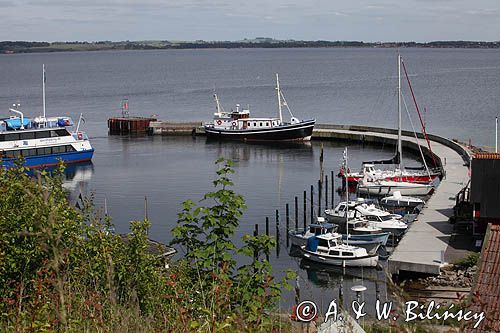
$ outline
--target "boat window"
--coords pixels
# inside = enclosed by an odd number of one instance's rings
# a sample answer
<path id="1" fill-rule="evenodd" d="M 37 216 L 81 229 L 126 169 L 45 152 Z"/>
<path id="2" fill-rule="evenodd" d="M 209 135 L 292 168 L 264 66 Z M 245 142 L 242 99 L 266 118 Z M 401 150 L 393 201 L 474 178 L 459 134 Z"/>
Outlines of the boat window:
<path id="1" fill-rule="evenodd" d="M 377 217 L 373 215 L 368 215 L 370 216 L 366 216 L 367 220 L 370 221 L 378 221 L 378 218 Z"/>
<path id="2" fill-rule="evenodd" d="M 54 146 L 56 147 L 52 147 L 53 154 L 54 153 L 64 153 L 66 150 L 65 146 Z"/>
<path id="3" fill-rule="evenodd" d="M 59 129 L 51 131 L 51 136 L 53 137 L 64 136 L 68 136 L 71 134 L 65 129 Z"/>
<path id="4" fill-rule="evenodd" d="M 341 211 L 341 212 L 345 210 L 345 205 L 340 205 L 339 207 L 339 211 Z"/>
<path id="5" fill-rule="evenodd" d="M 14 141 L 19 140 L 19 134 L 17 133 L 8 133 L 10 134 L 5 134 L 4 141 Z"/>
<path id="6" fill-rule="evenodd" d="M 254 121 L 254 127 L 258 126 L 257 125 L 256 121 L 255 123 Z"/>
<path id="7" fill-rule="evenodd" d="M 342 255 L 345 256 L 354 256 L 354 253 L 350 252 L 342 252 Z"/>
<path id="8" fill-rule="evenodd" d="M 51 149 L 50 147 L 47 147 L 43 148 L 37 148 L 36 151 L 37 155 L 46 155 L 51 154 Z"/>
<path id="9" fill-rule="evenodd" d="M 51 135 L 50 136 L 50 131 L 42 131 L 38 132 L 37 131 L 35 135 L 37 139 L 45 138 L 49 138 Z"/>
<path id="10" fill-rule="evenodd" d="M 21 152 L 24 157 L 35 156 L 36 154 L 36 149 L 25 149 L 21 151 Z"/>
<path id="11" fill-rule="evenodd" d="M 27 132 L 23 133 L 20 133 L 20 139 L 23 140 L 35 139 L 35 132 Z"/>
<path id="12" fill-rule="evenodd" d="M 318 246 L 327 247 L 328 247 L 328 241 L 323 239 L 319 239 Z"/>
<path id="13" fill-rule="evenodd" d="M 266 126 L 269 126 L 269 122 L 266 122 Z"/>
<path id="14" fill-rule="evenodd" d="M 331 250 L 329 253 L 330 255 L 339 256 L 340 254 L 340 252 L 335 250 Z"/>
<path id="15" fill-rule="evenodd" d="M 263 123 L 261 121 L 259 125 L 261 128 L 263 125 Z"/>
<path id="16" fill-rule="evenodd" d="M 66 147 L 65 145 L 66 151 L 67 152 L 71 152 L 76 151 L 71 145 L 67 145 Z"/>

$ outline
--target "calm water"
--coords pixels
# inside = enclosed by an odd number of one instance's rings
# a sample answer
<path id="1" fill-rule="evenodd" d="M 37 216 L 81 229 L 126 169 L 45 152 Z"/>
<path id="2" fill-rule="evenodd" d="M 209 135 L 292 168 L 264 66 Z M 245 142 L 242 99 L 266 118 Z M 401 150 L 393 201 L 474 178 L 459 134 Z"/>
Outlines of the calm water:
<path id="1" fill-rule="evenodd" d="M 119 114 L 120 100 L 125 97 L 129 98 L 132 115 L 155 115 L 164 120 L 208 120 L 214 109 L 212 94 L 215 88 L 227 110 L 236 104 L 249 105 L 254 116 L 263 116 L 275 113 L 274 73 L 279 72 L 285 96 L 295 115 L 301 118 L 315 117 L 319 122 L 396 127 L 396 51 L 388 49 L 273 49 L 268 50 L 198 50 L 0 55 L 0 104 L 5 112 L 12 103 L 20 101 L 26 115 L 37 115 L 41 109 L 41 67 L 44 62 L 47 68 L 47 111 L 49 115 L 70 114 L 75 120 L 81 112 L 86 120 L 85 127 L 96 150 L 92 165 L 72 169 L 67 185 L 77 193 L 94 191 L 97 205 L 103 206 L 104 197 L 119 232 L 127 231 L 128 221 L 144 217 L 144 197 L 148 196 L 149 216 L 153 223 L 151 234 L 157 240 L 168 241 L 182 201 L 188 199 L 200 199 L 203 194 L 212 189 L 211 180 L 215 175 L 214 161 L 220 156 L 234 159 L 236 172 L 234 178 L 236 191 L 245 196 L 248 207 L 237 236 L 252 232 L 255 223 L 259 223 L 263 231 L 266 215 L 273 221 L 275 208 L 280 210 L 283 224 L 285 203 L 290 203 L 293 220 L 293 196 L 299 196 L 301 206 L 302 192 L 318 181 L 320 144 L 285 146 L 226 143 L 208 143 L 202 138 L 143 137 L 139 138 L 107 137 L 106 118 Z M 421 109 L 426 108 L 425 118 L 429 132 L 489 146 L 494 145 L 494 119 L 500 104 L 500 50 L 402 49 Z M 287 256 L 283 236 L 279 257 L 270 258 L 278 272 L 288 268 L 297 270 L 301 276 L 302 295 L 326 304 L 338 294 L 339 273 L 322 269 L 300 269 L 300 260 Z M 392 156 L 392 148 L 351 146 L 350 150 L 351 166 L 358 167 L 362 160 Z M 325 142 L 325 170 L 337 172 L 344 146 Z M 378 273 L 354 272 L 369 285 L 368 297 L 372 299 L 375 292 L 374 285 L 366 282 L 366 276 Z M 346 297 L 352 296 L 348 289 L 350 285 L 360 283 L 355 277 L 345 280 Z M 407 103 L 411 108 L 411 98 L 406 94 Z M 411 112 L 415 125 L 418 120 Z M 405 118 L 406 128 L 411 127 Z"/>

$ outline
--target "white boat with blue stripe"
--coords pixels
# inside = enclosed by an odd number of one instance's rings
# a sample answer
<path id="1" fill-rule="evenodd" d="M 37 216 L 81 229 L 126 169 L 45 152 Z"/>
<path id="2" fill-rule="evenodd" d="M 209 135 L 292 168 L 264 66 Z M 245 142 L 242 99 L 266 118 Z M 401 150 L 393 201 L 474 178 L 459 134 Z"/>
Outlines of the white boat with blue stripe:
<path id="1" fill-rule="evenodd" d="M 79 130 L 83 119 L 81 114 L 75 130 L 71 130 L 74 124 L 71 118 L 66 116 L 58 117 L 45 117 L 45 70 L 43 70 L 43 114 L 32 119 L 28 118 L 19 110 L 20 104 L 15 104 L 8 110 L 16 115 L 6 118 L 0 119 L 0 160 L 3 167 L 10 168 L 16 166 L 16 160 L 24 160 L 23 165 L 30 168 L 45 167 L 57 165 L 61 161 L 67 164 L 71 164 L 91 161 L 94 151 L 86 134 Z"/>

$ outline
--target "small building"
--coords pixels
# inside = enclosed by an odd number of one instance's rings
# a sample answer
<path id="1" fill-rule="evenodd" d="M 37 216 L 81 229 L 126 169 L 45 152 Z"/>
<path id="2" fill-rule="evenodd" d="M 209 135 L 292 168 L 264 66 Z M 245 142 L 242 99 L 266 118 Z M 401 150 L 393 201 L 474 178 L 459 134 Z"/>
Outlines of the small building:
<path id="1" fill-rule="evenodd" d="M 500 225 L 500 153 L 476 153 L 473 158 L 471 164 L 471 176 L 470 201 L 473 209 L 474 229 L 474 234 L 484 234 L 488 223 Z"/>

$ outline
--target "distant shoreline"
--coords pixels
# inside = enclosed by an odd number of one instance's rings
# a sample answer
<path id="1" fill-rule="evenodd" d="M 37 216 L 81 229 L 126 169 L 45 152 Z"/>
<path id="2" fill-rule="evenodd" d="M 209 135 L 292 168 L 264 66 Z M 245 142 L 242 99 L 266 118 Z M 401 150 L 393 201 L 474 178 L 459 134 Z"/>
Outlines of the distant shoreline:
<path id="1" fill-rule="evenodd" d="M 493 49 L 500 48 L 500 41 L 495 42 L 473 41 L 436 41 L 423 43 L 413 42 L 373 42 L 351 41 L 314 41 L 276 40 L 269 38 L 257 38 L 257 39 L 238 41 L 182 41 L 178 42 L 166 41 L 126 41 L 114 42 L 110 41 L 90 42 L 38 42 L 16 41 L 4 41 L 0 42 L 0 54 L 52 52 L 89 51 L 120 50 L 158 50 L 199 49 L 229 49 L 252 48 L 343 48 L 350 47 L 373 48 L 394 48 L 398 47 L 407 48 L 470 48 Z"/>

